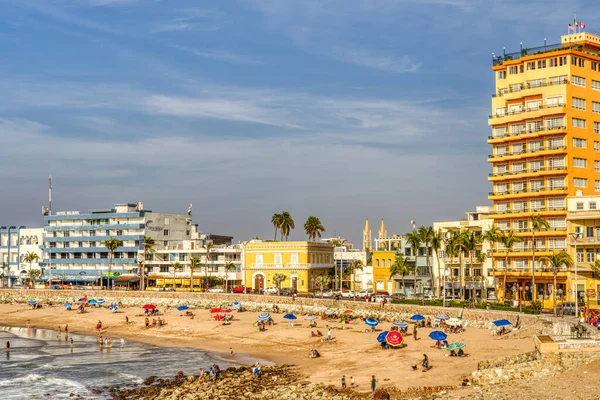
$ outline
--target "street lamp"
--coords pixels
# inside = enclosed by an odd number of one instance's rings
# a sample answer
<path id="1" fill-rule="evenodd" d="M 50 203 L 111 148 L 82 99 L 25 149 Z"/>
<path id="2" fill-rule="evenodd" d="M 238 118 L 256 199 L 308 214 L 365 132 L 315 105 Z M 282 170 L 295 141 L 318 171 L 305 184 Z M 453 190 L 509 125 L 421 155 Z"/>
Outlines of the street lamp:
<path id="1" fill-rule="evenodd" d="M 578 297 L 577 286 L 578 276 L 577 271 L 578 273 L 577 267 L 578 263 L 577 244 L 577 239 L 579 238 L 580 234 L 579 232 L 575 232 L 570 234 L 574 241 L 574 250 L 575 254 L 574 267 L 574 286 L 575 308 L 575 314 L 578 319 L 579 319 L 578 301 L 579 301 Z M 556 293 L 556 289 L 555 287 L 555 291 Z"/>

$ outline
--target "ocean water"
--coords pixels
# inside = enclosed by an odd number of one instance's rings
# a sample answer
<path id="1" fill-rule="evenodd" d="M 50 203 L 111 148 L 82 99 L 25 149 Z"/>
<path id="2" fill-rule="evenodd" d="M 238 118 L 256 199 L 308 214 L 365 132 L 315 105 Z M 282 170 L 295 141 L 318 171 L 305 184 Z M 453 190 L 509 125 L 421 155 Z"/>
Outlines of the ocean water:
<path id="1" fill-rule="evenodd" d="M 142 383 L 148 376 L 174 377 L 180 369 L 187 375 L 198 374 L 200 366 L 207 370 L 214 362 L 222 369 L 233 366 L 255 362 L 256 360 L 238 355 L 232 359 L 227 355 L 221 355 L 197 349 L 160 347 L 113 338 L 111 347 L 101 347 L 96 341 L 95 337 L 68 334 L 74 341 L 73 347 L 62 332 L 59 340 L 57 331 L 31 328 L 0 327 L 0 400 L 38 398 L 52 399 L 67 398 L 73 393 L 92 399 L 102 399 L 110 397 L 92 393 L 92 389 L 108 386 Z M 6 341 L 10 341 L 11 353 L 5 353 Z"/>

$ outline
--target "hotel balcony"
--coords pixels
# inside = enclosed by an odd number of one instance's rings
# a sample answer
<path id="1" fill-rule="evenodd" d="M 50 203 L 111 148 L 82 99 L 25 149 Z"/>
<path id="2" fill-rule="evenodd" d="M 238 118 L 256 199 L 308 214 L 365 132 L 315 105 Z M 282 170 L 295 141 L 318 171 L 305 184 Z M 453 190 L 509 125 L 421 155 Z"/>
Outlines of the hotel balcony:
<path id="1" fill-rule="evenodd" d="M 501 192 L 489 192 L 488 200 L 499 200 L 511 198 L 538 197 L 546 195 L 567 194 L 567 186 L 557 186 L 555 187 L 546 187 L 537 189 L 529 190 L 525 188 L 518 190 L 509 190 Z"/>
<path id="2" fill-rule="evenodd" d="M 288 269 L 299 269 L 303 270 L 316 269 L 325 269 L 334 267 L 334 263 L 310 263 L 286 264 L 280 263 L 282 264 L 251 264 L 251 267 L 247 269 L 260 270 L 265 270 Z"/>
<path id="3" fill-rule="evenodd" d="M 494 210 L 488 214 L 493 214 L 495 219 L 508 218 L 512 218 L 527 217 L 533 214 L 539 214 L 551 216 L 556 215 L 564 215 L 566 211 L 566 207 L 554 207 L 550 208 L 546 207 L 538 207 L 534 209 L 527 208 L 508 210 Z"/>
<path id="4" fill-rule="evenodd" d="M 507 133 L 492 135 L 488 136 L 487 144 L 494 144 L 522 140 L 530 138 L 535 138 L 552 135 L 565 131 L 567 129 L 566 126 L 556 126 L 558 127 L 544 128 L 535 129 L 527 130 L 523 130 L 517 133 Z"/>
<path id="5" fill-rule="evenodd" d="M 567 146 L 563 146 L 547 147 L 541 147 L 536 150 L 527 150 L 515 152 L 511 150 L 507 150 L 506 152 L 493 154 L 488 155 L 488 162 L 493 162 L 515 160 L 523 158 L 532 157 L 536 157 L 559 154 L 563 154 L 567 152 Z"/>
<path id="6" fill-rule="evenodd" d="M 527 267 L 521 268 L 514 268 L 510 267 L 506 272 L 507 278 L 531 278 L 532 274 L 531 269 Z M 539 278 L 553 278 L 554 275 L 553 272 L 548 269 L 541 267 L 536 267 L 536 280 Z M 488 272 L 488 276 L 502 278 L 504 275 L 504 269 L 501 267 L 497 267 L 496 269 Z M 558 271 L 557 278 L 560 279 L 566 279 L 568 275 L 568 270 L 564 268 Z"/>
<path id="7" fill-rule="evenodd" d="M 488 120 L 488 125 L 508 124 L 518 122 L 527 119 L 537 119 L 552 115 L 561 114 L 566 114 L 565 103 L 559 103 L 555 105 L 537 106 L 534 108 L 526 108 L 523 105 L 523 109 L 509 111 L 508 108 L 502 108 L 502 112 L 489 115 Z"/>
<path id="8" fill-rule="evenodd" d="M 512 179 L 520 179 L 533 177 L 537 177 L 547 175 L 557 175 L 564 174 L 567 169 L 567 166 L 557 166 L 555 167 L 549 167 L 533 168 L 525 169 L 521 171 L 516 171 L 510 172 L 510 171 L 499 173 L 489 173 L 489 181 L 500 181 Z"/>

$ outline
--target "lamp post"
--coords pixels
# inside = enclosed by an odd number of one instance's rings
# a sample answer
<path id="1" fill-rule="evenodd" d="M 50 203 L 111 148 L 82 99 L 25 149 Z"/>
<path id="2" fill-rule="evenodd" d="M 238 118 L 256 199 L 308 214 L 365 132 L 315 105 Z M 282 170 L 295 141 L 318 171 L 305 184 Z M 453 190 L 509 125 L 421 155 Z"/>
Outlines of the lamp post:
<path id="1" fill-rule="evenodd" d="M 575 308 L 575 314 L 578 320 L 579 319 L 578 298 L 577 286 L 578 276 L 577 271 L 578 273 L 577 267 L 578 263 L 577 244 L 577 239 L 579 238 L 580 234 L 579 232 L 575 232 L 570 234 L 574 241 L 575 260 L 574 261 L 574 286 Z M 555 294 L 556 292 L 556 287 L 555 289 Z"/>

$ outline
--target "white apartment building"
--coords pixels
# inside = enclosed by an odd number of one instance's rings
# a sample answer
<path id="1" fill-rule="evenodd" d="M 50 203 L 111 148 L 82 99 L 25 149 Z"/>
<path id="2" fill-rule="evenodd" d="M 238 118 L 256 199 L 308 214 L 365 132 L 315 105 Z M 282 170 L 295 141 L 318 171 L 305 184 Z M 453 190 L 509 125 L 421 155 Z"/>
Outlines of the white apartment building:
<path id="1" fill-rule="evenodd" d="M 42 245 L 44 236 L 44 232 L 43 228 L 27 228 L 24 226 L 12 226 L 10 227 L 0 227 L 0 266 L 5 267 L 0 270 L 0 274 L 4 274 L 4 279 L 0 279 L 0 286 L 4 285 L 11 286 L 24 281 L 28 275 L 29 269 L 43 269 L 43 252 Z M 26 260 L 27 253 L 34 253 L 38 255 L 39 259 L 29 264 Z"/>

